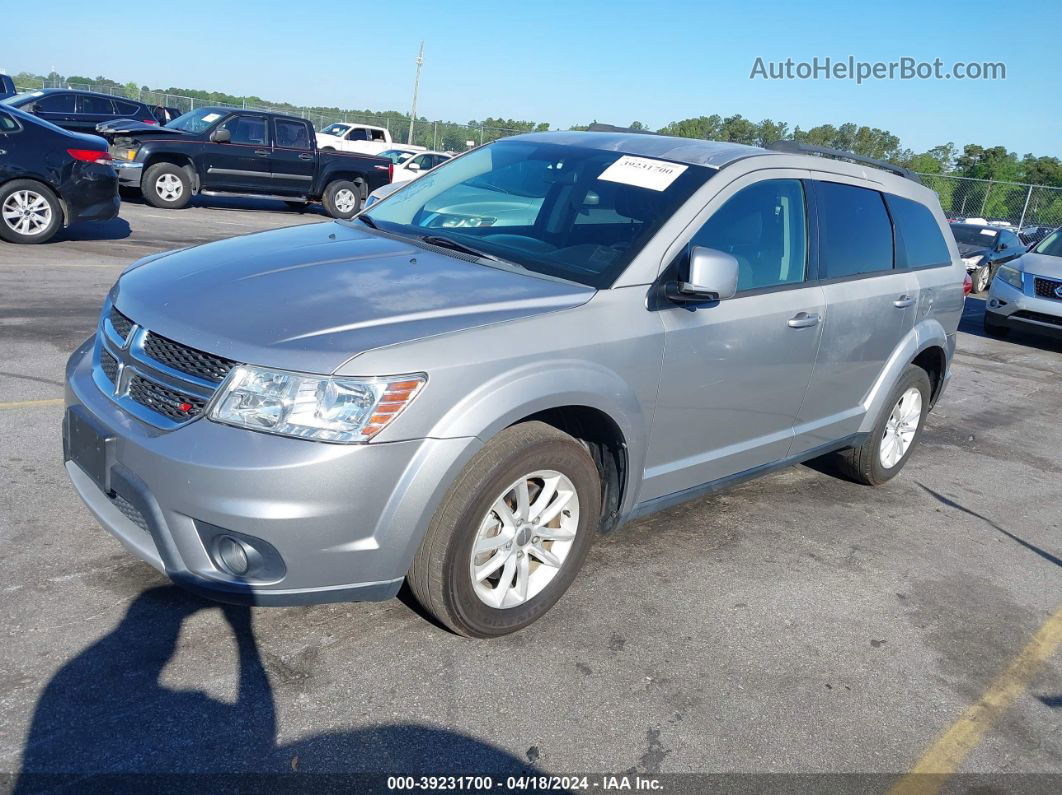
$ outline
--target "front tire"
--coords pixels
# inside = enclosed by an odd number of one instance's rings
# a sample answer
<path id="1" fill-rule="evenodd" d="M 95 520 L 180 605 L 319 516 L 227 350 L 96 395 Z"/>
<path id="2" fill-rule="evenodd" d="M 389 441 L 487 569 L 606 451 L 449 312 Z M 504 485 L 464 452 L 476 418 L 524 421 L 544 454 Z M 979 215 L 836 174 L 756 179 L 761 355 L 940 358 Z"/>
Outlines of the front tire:
<path id="1" fill-rule="evenodd" d="M 328 185 L 322 198 L 322 202 L 326 210 L 331 217 L 344 220 L 352 218 L 361 209 L 361 188 L 358 184 L 345 180 L 336 180 Z"/>
<path id="2" fill-rule="evenodd" d="M 585 447 L 571 436 L 541 422 L 527 422 L 504 430 L 488 442 L 470 461 L 437 511 L 415 557 L 406 580 L 420 604 L 446 627 L 463 636 L 486 638 L 500 636 L 522 629 L 541 617 L 559 600 L 579 572 L 600 523 L 601 486 L 597 467 Z"/>
<path id="3" fill-rule="evenodd" d="M 975 270 L 972 276 L 972 292 L 976 294 L 983 293 L 988 289 L 991 282 L 992 274 L 992 270 L 990 265 L 986 264 L 981 266 Z"/>
<path id="4" fill-rule="evenodd" d="M 154 207 L 168 209 L 181 209 L 187 206 L 192 197 L 192 188 L 190 179 L 185 169 L 171 163 L 155 163 L 146 170 L 141 183 L 142 193 L 145 201 Z"/>
<path id="5" fill-rule="evenodd" d="M 62 207 L 55 193 L 45 185 L 35 180 L 13 180 L 0 187 L 0 237 L 10 242 L 22 244 L 39 244 L 49 241 L 62 226 L 64 217 Z"/>
<path id="6" fill-rule="evenodd" d="M 909 365 L 893 389 L 885 404 L 886 408 L 863 445 L 841 452 L 838 463 L 841 474 L 856 482 L 873 486 L 881 485 L 896 476 L 908 460 L 923 430 L 931 396 L 931 386 L 927 372 L 915 365 Z"/>

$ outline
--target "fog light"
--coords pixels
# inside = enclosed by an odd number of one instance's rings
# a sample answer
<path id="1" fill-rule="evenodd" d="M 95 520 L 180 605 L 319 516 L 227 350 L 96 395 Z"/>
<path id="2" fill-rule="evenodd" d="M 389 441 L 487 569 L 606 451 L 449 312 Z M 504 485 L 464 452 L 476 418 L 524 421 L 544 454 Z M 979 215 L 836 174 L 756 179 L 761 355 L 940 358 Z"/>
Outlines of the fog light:
<path id="1" fill-rule="evenodd" d="M 230 536 L 221 536 L 216 543 L 217 556 L 224 568 L 228 569 L 230 573 L 239 576 L 246 574 L 249 568 L 248 557 L 242 543 Z"/>

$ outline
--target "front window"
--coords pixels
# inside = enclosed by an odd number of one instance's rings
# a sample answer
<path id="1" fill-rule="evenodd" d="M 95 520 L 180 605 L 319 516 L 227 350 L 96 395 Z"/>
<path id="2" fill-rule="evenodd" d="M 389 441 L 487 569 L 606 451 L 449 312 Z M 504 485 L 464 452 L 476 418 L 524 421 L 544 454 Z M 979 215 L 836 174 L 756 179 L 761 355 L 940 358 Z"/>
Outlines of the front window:
<path id="1" fill-rule="evenodd" d="M 342 136 L 346 131 L 350 129 L 349 125 L 335 123 L 327 126 L 320 132 L 323 134 L 335 136 Z"/>
<path id="2" fill-rule="evenodd" d="M 228 112 L 217 109 L 205 108 L 191 111 L 179 116 L 165 125 L 166 128 L 191 133 L 199 133 L 204 132 L 228 114 Z"/>
<path id="3" fill-rule="evenodd" d="M 1049 256 L 1062 257 L 1062 228 L 1055 231 L 1048 236 L 1033 249 L 1035 253 Z"/>
<path id="4" fill-rule="evenodd" d="M 23 92 L 1 99 L 0 102 L 14 106 L 19 107 L 36 98 L 43 96 L 43 92 L 36 90 L 35 91 Z"/>
<path id="5" fill-rule="evenodd" d="M 445 163 L 363 215 L 382 230 L 405 237 L 444 237 L 510 265 L 599 288 L 609 287 L 663 224 L 714 173 L 714 169 L 631 155 L 614 151 L 526 141 L 500 141 Z"/>
<path id="6" fill-rule="evenodd" d="M 957 243 L 981 246 L 981 247 L 990 248 L 994 246 L 998 232 L 995 230 L 982 226 L 964 225 L 966 226 L 955 225 L 951 225 L 951 230 Z"/>

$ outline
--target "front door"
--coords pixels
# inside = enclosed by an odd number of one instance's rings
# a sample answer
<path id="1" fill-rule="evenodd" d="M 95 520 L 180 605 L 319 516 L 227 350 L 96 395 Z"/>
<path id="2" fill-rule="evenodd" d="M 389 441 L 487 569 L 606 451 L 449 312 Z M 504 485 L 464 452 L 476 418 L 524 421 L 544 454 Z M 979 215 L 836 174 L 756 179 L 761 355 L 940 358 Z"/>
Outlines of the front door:
<path id="1" fill-rule="evenodd" d="M 310 192 L 316 165 L 316 155 L 313 147 L 310 124 L 302 120 L 274 118 L 273 123 L 272 181 L 274 194 L 289 196 L 306 196 Z"/>
<path id="2" fill-rule="evenodd" d="M 76 121 L 75 98 L 72 93 L 48 93 L 34 101 L 32 112 L 39 117 L 65 129 L 76 130 L 80 129 Z"/>
<path id="3" fill-rule="evenodd" d="M 909 270 L 896 268 L 892 227 L 882 193 L 867 188 L 830 181 L 814 181 L 813 186 L 820 235 L 819 252 L 819 277 L 825 294 L 826 308 L 821 344 L 813 378 L 799 418 L 793 453 L 799 453 L 841 439 L 858 431 L 866 411 L 865 404 L 904 334 L 912 328 L 919 301 L 919 284 L 916 276 Z"/>
<path id="4" fill-rule="evenodd" d="M 712 204 L 717 206 L 686 246 L 700 245 L 734 255 L 740 265 L 737 296 L 695 308 L 677 307 L 661 310 L 666 333 L 660 385 L 640 501 L 664 496 L 778 461 L 786 456 L 792 444 L 793 430 L 812 372 L 821 332 L 824 303 L 821 287 L 807 283 L 809 238 L 802 172 L 778 170 L 744 177 L 724 189 Z"/>
<path id="5" fill-rule="evenodd" d="M 272 194 L 271 151 L 268 124 L 265 116 L 240 113 L 234 115 L 218 126 L 217 130 L 228 130 L 231 137 L 228 143 L 209 143 L 204 146 L 202 157 L 204 161 L 199 169 L 205 189 L 233 192 Z"/>

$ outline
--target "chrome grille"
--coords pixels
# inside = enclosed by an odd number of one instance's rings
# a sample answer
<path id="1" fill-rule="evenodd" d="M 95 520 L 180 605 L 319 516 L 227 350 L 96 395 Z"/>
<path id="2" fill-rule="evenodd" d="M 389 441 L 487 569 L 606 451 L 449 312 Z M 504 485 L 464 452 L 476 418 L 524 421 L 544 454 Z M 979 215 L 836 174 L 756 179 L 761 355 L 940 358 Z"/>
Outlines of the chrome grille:
<path id="1" fill-rule="evenodd" d="M 1059 287 L 1062 287 L 1062 281 L 1052 280 L 1037 276 L 1034 280 L 1034 284 L 1035 294 L 1040 297 L 1045 297 L 1057 300 L 1062 300 L 1055 292 Z"/>
<path id="2" fill-rule="evenodd" d="M 123 341 L 128 337 L 130 332 L 134 325 L 132 321 L 112 306 L 108 316 L 111 324 L 115 331 Z"/>
<path id="3" fill-rule="evenodd" d="M 133 416 L 158 428 L 172 430 L 195 419 L 202 414 L 223 379 L 237 363 L 219 356 L 190 347 L 153 333 L 127 318 L 108 304 L 97 337 L 97 347 L 94 358 L 93 378 L 98 388 Z"/>
<path id="4" fill-rule="evenodd" d="M 144 342 L 144 352 L 152 358 L 182 372 L 208 380 L 220 383 L 234 366 L 236 362 L 186 346 L 156 334 L 148 332 Z"/>

